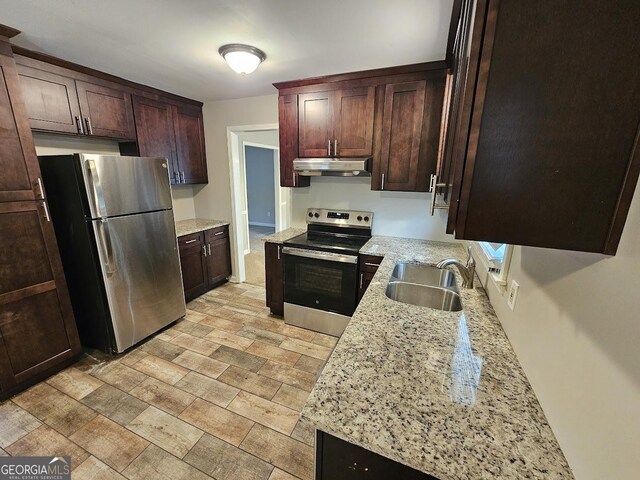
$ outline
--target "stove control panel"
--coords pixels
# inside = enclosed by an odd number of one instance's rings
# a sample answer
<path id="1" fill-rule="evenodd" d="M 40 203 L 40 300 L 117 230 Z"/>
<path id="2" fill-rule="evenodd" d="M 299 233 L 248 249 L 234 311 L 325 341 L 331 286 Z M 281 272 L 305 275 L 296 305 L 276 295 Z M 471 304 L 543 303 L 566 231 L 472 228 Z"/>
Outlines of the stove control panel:
<path id="1" fill-rule="evenodd" d="M 351 227 L 371 228 L 373 216 L 373 212 L 320 209 L 310 208 L 307 212 L 307 224 L 318 224 L 337 225 Z"/>

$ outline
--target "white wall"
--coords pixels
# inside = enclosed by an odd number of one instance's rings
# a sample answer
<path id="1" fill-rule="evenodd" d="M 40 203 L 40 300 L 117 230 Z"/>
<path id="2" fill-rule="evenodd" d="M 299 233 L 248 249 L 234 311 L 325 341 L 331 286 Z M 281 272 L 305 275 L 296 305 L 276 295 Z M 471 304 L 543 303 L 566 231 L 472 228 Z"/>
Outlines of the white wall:
<path id="1" fill-rule="evenodd" d="M 59 155 L 75 153 L 86 153 L 110 155 L 120 155 L 119 147 L 117 142 L 109 140 L 92 138 L 90 139 L 72 136 L 50 135 L 38 133 L 34 133 L 34 138 L 37 155 Z M 172 193 L 174 212 L 174 216 L 176 221 L 195 217 L 195 206 L 193 198 L 193 190 L 191 186 L 172 186 Z"/>
<path id="2" fill-rule="evenodd" d="M 312 177 L 310 188 L 292 188 L 292 225 L 304 227 L 306 223 L 306 209 L 314 207 L 374 211 L 373 234 L 444 241 L 455 241 L 452 235 L 445 235 L 446 219 L 439 211 L 433 217 L 428 213 L 430 194 L 424 193 L 390 192 L 371 191 L 370 186 L 371 178 L 341 177 Z"/>
<path id="3" fill-rule="evenodd" d="M 509 277 L 521 284 L 514 312 L 506 307 L 506 297 L 490 282 L 489 294 L 497 314 L 537 395 L 549 421 L 578 480 L 637 479 L 640 475 L 640 330 L 640 190 L 637 189 L 617 254 L 613 257 L 582 253 L 525 247 L 515 247 Z"/>

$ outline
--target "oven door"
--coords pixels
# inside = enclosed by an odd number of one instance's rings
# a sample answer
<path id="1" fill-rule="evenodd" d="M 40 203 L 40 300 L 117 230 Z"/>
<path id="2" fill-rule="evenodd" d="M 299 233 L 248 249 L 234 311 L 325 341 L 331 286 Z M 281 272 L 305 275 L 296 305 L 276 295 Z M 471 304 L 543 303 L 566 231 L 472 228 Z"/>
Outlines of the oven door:
<path id="1" fill-rule="evenodd" d="M 284 247 L 282 251 L 284 255 L 284 302 L 344 315 L 351 316 L 356 309 L 357 283 L 357 256 L 352 255 L 302 249 L 290 247 Z"/>

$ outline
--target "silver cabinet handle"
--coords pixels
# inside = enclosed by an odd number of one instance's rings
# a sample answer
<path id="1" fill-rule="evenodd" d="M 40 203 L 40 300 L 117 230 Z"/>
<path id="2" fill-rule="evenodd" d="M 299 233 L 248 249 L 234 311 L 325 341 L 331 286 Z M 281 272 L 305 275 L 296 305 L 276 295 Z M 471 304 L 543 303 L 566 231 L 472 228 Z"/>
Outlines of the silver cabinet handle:
<path id="1" fill-rule="evenodd" d="M 211 254 L 211 245 L 209 244 L 207 244 L 208 255 L 210 256 Z"/>
<path id="2" fill-rule="evenodd" d="M 223 231 L 219 231 L 221 232 L 216 232 L 214 235 L 216 236 L 221 235 L 225 232 Z"/>
<path id="3" fill-rule="evenodd" d="M 93 135 L 92 127 L 91 122 L 89 117 L 85 117 L 85 121 L 88 135 Z"/>
<path id="4" fill-rule="evenodd" d="M 379 267 L 380 265 L 381 264 L 377 264 L 365 262 L 364 265 L 366 266 Z"/>
<path id="5" fill-rule="evenodd" d="M 184 185 L 185 181 L 185 176 L 184 171 L 181 171 L 180 174 L 181 177 L 181 181 Z"/>
<path id="6" fill-rule="evenodd" d="M 35 184 L 34 186 L 36 190 L 35 195 L 36 199 L 44 199 L 45 195 L 43 186 L 42 181 L 40 177 L 38 177 L 34 183 Z"/>
<path id="7" fill-rule="evenodd" d="M 383 174 L 382 172 L 381 181 L 381 190 L 384 190 L 385 176 L 384 172 Z"/>
<path id="8" fill-rule="evenodd" d="M 186 241 L 185 244 L 189 244 L 192 243 L 197 242 L 197 239 L 191 239 L 193 240 Z"/>
<path id="9" fill-rule="evenodd" d="M 89 171 L 91 183 L 93 188 L 94 203 L 94 207 L 96 210 L 96 214 L 101 217 L 106 217 L 106 211 L 103 193 L 101 184 L 100 180 L 95 164 L 93 160 L 90 159 L 86 161 L 86 163 Z"/>
<path id="10" fill-rule="evenodd" d="M 50 222 L 51 220 L 49 213 L 47 203 L 44 201 L 42 201 L 38 203 L 38 207 L 41 207 L 43 212 L 44 218 L 46 222 Z"/>
<path id="11" fill-rule="evenodd" d="M 430 205 L 430 215 L 434 216 L 436 209 L 447 209 L 449 205 L 443 204 L 436 204 L 437 188 L 447 185 L 443 183 L 437 183 L 437 178 L 438 178 L 436 174 L 432 174 L 430 178 L 430 185 L 429 190 L 432 194 Z"/>
<path id="12" fill-rule="evenodd" d="M 206 245 L 204 245 L 202 246 L 203 252 L 203 256 L 205 256 L 206 258 L 207 254 Z"/>
<path id="13" fill-rule="evenodd" d="M 109 275 L 115 273 L 115 267 L 113 257 L 111 239 L 109 232 L 108 222 L 107 219 L 102 219 L 98 221 L 98 230 L 100 238 L 100 244 L 104 254 L 106 258 L 105 266 L 106 272 Z"/>
<path id="14" fill-rule="evenodd" d="M 282 252 L 289 255 L 333 262 L 348 263 L 357 263 L 358 256 L 347 255 L 327 252 L 308 250 L 289 247 L 283 247 Z"/>
<path id="15" fill-rule="evenodd" d="M 361 272 L 360 277 L 360 287 L 358 288 L 362 289 L 363 287 L 363 275 Z"/>
<path id="16" fill-rule="evenodd" d="M 328 140 L 328 155 L 330 158 L 331 154 L 331 140 Z"/>
<path id="17" fill-rule="evenodd" d="M 178 171 L 174 172 L 174 177 L 176 184 L 179 184 L 180 182 L 180 176 Z"/>
<path id="18" fill-rule="evenodd" d="M 334 155 L 337 156 L 338 156 L 337 147 L 337 139 L 335 139 L 334 142 Z"/>
<path id="19" fill-rule="evenodd" d="M 281 255 L 281 248 L 283 247 L 279 246 L 277 248 L 277 259 L 280 260 L 281 258 L 280 253 Z"/>
<path id="20" fill-rule="evenodd" d="M 78 135 L 79 134 L 85 135 L 84 129 L 84 127 L 81 119 L 79 116 L 75 116 L 75 121 Z"/>

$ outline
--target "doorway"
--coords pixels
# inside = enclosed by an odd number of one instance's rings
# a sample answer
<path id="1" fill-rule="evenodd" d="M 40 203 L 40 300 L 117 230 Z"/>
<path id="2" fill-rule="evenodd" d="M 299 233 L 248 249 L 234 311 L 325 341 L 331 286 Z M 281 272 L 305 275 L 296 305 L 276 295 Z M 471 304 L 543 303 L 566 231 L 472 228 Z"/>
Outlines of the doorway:
<path id="1" fill-rule="evenodd" d="M 280 176 L 278 134 L 277 124 L 255 126 L 227 127 L 231 178 L 233 225 L 232 241 L 235 247 L 232 256 L 235 281 L 264 286 L 264 247 L 261 237 L 288 228 L 291 216 L 289 199 L 290 195 L 289 189 L 281 187 L 279 181 Z"/>

